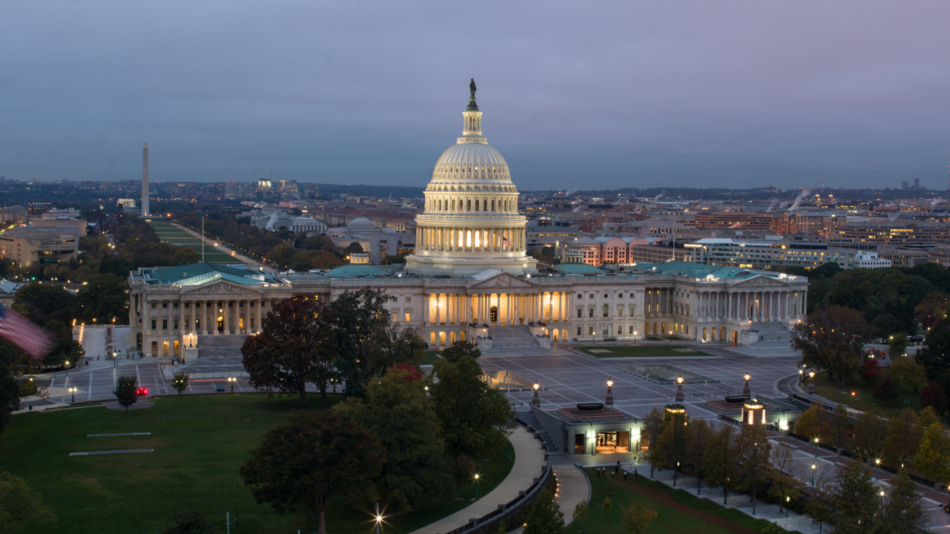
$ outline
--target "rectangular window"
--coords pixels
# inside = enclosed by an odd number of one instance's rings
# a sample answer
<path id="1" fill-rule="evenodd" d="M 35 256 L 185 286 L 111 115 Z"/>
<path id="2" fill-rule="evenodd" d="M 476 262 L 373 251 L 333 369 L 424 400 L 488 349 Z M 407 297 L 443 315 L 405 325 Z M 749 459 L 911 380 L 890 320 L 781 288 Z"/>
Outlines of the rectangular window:
<path id="1" fill-rule="evenodd" d="M 582 308 L 578 308 L 577 311 L 577 316 L 578 318 L 582 318 Z"/>
<path id="2" fill-rule="evenodd" d="M 175 302 L 174 304 L 173 302 L 173 308 L 177 308 L 179 307 L 179 303 Z"/>
<path id="3" fill-rule="evenodd" d="M 632 325 L 630 325 L 629 330 L 629 334 L 634 334 L 634 326 Z"/>
<path id="4" fill-rule="evenodd" d="M 581 336 L 582 334 L 582 327 L 577 327 L 577 336 Z"/>
<path id="5" fill-rule="evenodd" d="M 589 310 L 589 317 L 592 318 L 594 317 L 594 310 L 595 309 L 591 308 Z"/>
<path id="6" fill-rule="evenodd" d="M 594 328 L 595 327 L 591 326 L 589 328 L 589 335 L 592 336 L 594 335 Z"/>
<path id="7" fill-rule="evenodd" d="M 162 304 L 162 308 L 167 308 L 167 302 L 163 302 Z"/>
<path id="8" fill-rule="evenodd" d="M 174 330 L 178 330 L 179 329 L 179 325 L 177 320 L 173 322 L 173 328 Z"/>
<path id="9" fill-rule="evenodd" d="M 151 309 L 155 309 L 156 308 L 156 304 L 154 302 L 150 303 L 150 305 Z"/>
<path id="10" fill-rule="evenodd" d="M 151 330 L 156 330 L 156 320 L 152 319 L 154 320 L 151 320 Z"/>
<path id="11" fill-rule="evenodd" d="M 411 318 L 411 312 L 406 312 L 405 315 L 405 320 L 406 322 L 410 322 Z"/>
<path id="12" fill-rule="evenodd" d="M 168 326 L 168 321 L 166 320 L 162 320 L 162 330 L 167 330 Z"/>
<path id="13" fill-rule="evenodd" d="M 407 296 L 405 300 L 407 302 L 411 302 L 411 297 L 409 296 Z"/>

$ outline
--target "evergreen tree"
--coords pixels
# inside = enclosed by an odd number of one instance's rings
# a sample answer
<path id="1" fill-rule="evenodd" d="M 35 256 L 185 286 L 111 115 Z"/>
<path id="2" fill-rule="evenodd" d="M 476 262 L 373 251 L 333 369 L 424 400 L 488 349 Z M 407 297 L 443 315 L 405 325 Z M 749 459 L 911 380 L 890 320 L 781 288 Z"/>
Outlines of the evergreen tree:
<path id="1" fill-rule="evenodd" d="M 523 530 L 524 534 L 559 534 L 563 531 L 565 526 L 563 514 L 554 500 L 553 496 L 549 490 L 543 489 L 532 506 L 526 522 L 527 524 Z"/>
<path id="2" fill-rule="evenodd" d="M 124 375 L 117 378 L 113 393 L 117 399 L 120 406 L 124 407 L 127 413 L 129 407 L 137 401 L 137 389 L 136 385 L 137 379 L 134 375 Z"/>

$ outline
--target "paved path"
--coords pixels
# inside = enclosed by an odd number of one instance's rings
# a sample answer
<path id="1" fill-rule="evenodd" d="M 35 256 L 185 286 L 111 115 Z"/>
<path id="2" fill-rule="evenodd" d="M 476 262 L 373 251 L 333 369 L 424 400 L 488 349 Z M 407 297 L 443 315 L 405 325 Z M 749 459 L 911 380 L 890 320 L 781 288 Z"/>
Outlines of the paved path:
<path id="1" fill-rule="evenodd" d="M 492 491 L 468 507 L 416 531 L 412 534 L 438 534 L 450 531 L 466 524 L 473 518 L 479 518 L 496 510 L 500 504 L 506 504 L 518 497 L 520 491 L 526 490 L 532 483 L 534 478 L 540 477 L 545 464 L 542 443 L 520 425 L 509 437 L 515 453 L 515 462 L 508 476 Z"/>
<path id="2" fill-rule="evenodd" d="M 590 487 L 585 474 L 578 467 L 561 465 L 553 467 L 553 472 L 557 480 L 557 494 L 555 500 L 559 507 L 565 518 L 565 525 L 570 524 L 573 520 L 573 512 L 576 505 L 581 502 L 589 501 L 590 497 Z"/>

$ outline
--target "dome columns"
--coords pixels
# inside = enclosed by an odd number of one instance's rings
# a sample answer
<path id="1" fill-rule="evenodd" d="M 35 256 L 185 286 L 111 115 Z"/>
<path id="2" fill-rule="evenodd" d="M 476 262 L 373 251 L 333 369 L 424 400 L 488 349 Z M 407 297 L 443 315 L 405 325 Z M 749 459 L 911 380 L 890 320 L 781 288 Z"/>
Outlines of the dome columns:
<path id="1" fill-rule="evenodd" d="M 429 252 L 506 252 L 523 253 L 525 249 L 525 228 L 516 226 L 466 226 L 462 227 L 450 226 L 420 226 L 418 227 L 417 242 L 417 250 Z"/>

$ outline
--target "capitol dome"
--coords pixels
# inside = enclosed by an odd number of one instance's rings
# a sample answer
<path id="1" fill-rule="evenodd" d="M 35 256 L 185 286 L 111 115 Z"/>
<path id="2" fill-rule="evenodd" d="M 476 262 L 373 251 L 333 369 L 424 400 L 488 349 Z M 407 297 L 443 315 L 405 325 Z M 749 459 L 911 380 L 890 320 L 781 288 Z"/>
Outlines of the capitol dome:
<path id="1" fill-rule="evenodd" d="M 407 259 L 407 271 L 425 275 L 446 274 L 453 276 L 469 276 L 490 268 L 495 268 L 514 274 L 522 274 L 535 271 L 536 261 L 525 254 L 525 217 L 518 214 L 518 192 L 511 180 L 508 165 L 500 153 L 489 145 L 481 130 L 481 114 L 476 103 L 473 81 L 469 105 L 463 113 L 463 136 L 442 153 L 434 168 L 432 178 L 425 191 L 425 212 L 416 217 L 417 227 L 416 253 Z"/>

